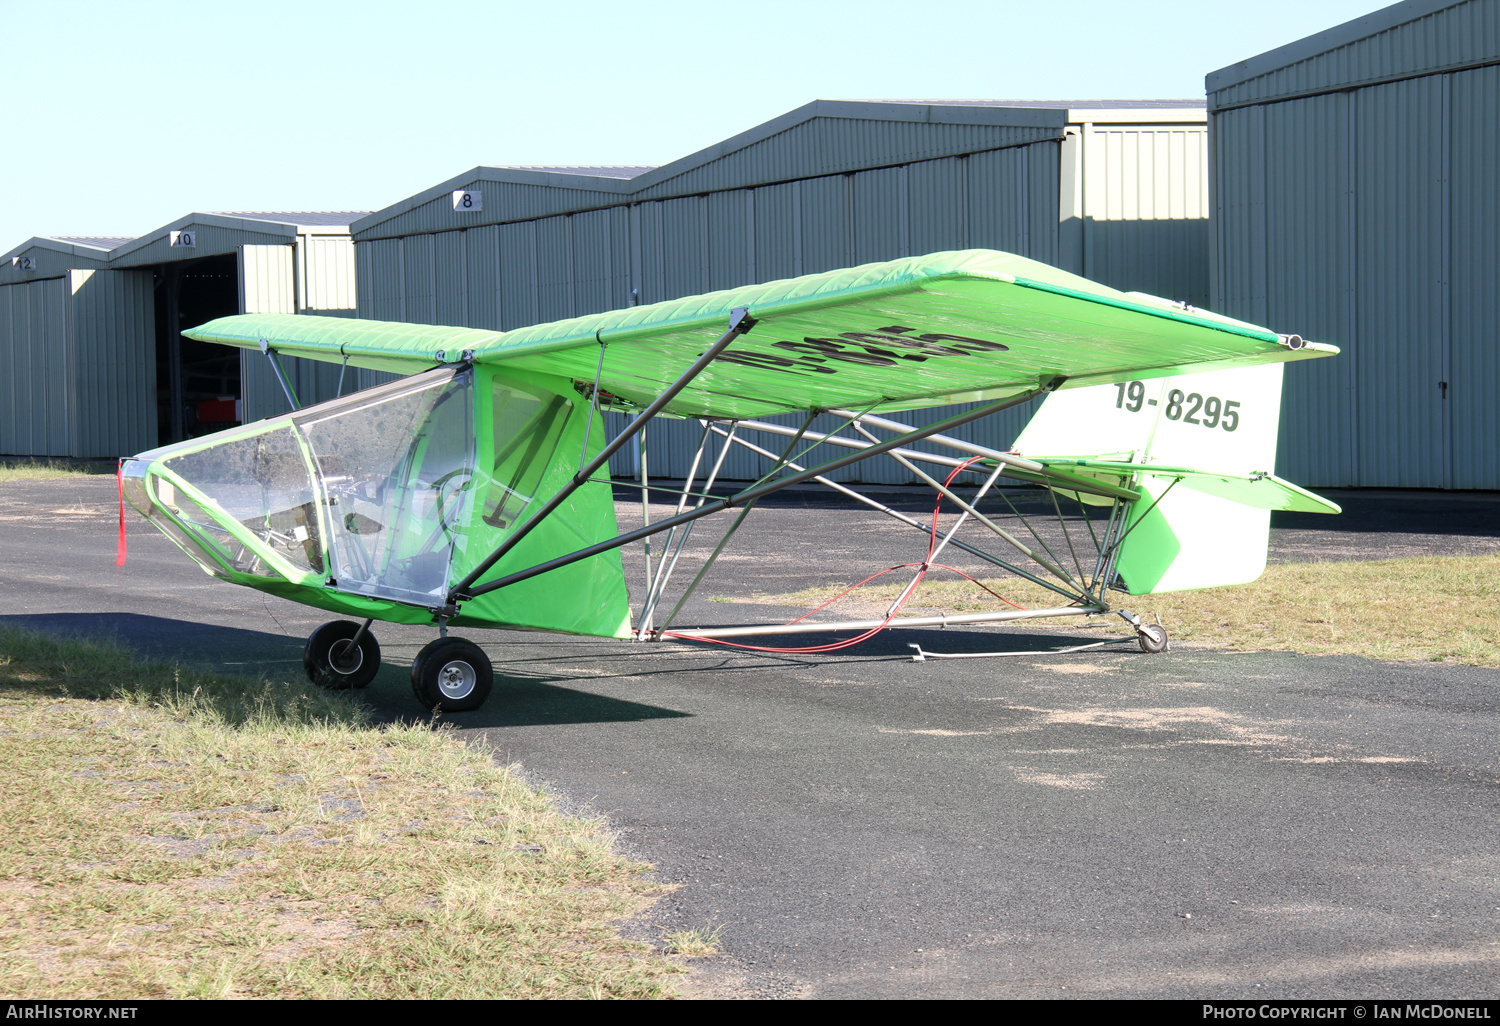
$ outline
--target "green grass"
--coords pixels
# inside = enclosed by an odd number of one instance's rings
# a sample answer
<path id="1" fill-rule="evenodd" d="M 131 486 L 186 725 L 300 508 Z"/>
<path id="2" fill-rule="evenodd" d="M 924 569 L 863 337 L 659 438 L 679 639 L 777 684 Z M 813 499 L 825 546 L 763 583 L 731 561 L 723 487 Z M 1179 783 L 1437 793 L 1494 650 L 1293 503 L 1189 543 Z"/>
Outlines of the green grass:
<path id="1" fill-rule="evenodd" d="M 0 482 L 44 480 L 110 475 L 116 472 L 115 461 L 79 460 L 35 458 L 0 459 Z"/>
<path id="2" fill-rule="evenodd" d="M 1345 654 L 1388 660 L 1440 661 L 1500 668 L 1500 555 L 1463 557 L 1417 557 L 1364 562 L 1299 563 L 1269 566 L 1259 581 L 1239 586 L 1134 597 L 1111 593 L 1112 604 L 1149 617 L 1159 616 L 1175 641 L 1237 651 L 1278 650 L 1320 655 Z M 935 611 L 972 612 L 1006 607 L 970 582 L 934 573 L 917 591 L 904 610 L 908 613 Z M 828 611 L 854 617 L 882 614 L 909 578 L 896 583 L 866 586 Z M 1013 577 L 984 580 L 985 585 L 1025 607 L 1059 605 L 1055 594 Z M 827 600 L 848 585 L 831 584 L 823 588 L 737 600 L 806 608 Z M 1077 619 L 1028 622 L 1064 628 L 1077 626 Z"/>
<path id="3" fill-rule="evenodd" d="M 668 932 L 663 939 L 665 949 L 670 953 L 686 957 L 699 957 L 715 955 L 719 952 L 719 947 L 725 928 L 722 924 L 709 929 L 687 929 Z"/>
<path id="4" fill-rule="evenodd" d="M 650 946 L 621 938 L 614 924 L 650 905 L 664 888 L 645 879 L 648 866 L 619 857 L 601 823 L 564 816 L 511 772 L 435 725 L 376 725 L 358 700 L 299 682 L 253 681 L 142 661 L 108 643 L 64 641 L 0 627 L 0 749 L 9 795 L 0 858 L 0 992 L 30 999 L 189 997 L 649 997 L 669 995 L 676 964 Z"/>

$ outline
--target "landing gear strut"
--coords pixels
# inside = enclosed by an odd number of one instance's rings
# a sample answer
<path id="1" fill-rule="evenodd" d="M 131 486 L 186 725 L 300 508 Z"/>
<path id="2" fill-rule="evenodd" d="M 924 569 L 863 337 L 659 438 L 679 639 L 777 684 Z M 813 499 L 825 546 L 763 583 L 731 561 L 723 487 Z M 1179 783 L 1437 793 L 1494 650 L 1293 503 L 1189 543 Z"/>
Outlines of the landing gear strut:
<path id="1" fill-rule="evenodd" d="M 380 647 L 369 629 L 370 620 L 362 625 L 353 621 L 339 620 L 326 623 L 315 630 L 308 639 L 303 656 L 304 667 L 310 680 L 323 687 L 338 690 L 365 688 L 374 678 L 381 664 Z"/>

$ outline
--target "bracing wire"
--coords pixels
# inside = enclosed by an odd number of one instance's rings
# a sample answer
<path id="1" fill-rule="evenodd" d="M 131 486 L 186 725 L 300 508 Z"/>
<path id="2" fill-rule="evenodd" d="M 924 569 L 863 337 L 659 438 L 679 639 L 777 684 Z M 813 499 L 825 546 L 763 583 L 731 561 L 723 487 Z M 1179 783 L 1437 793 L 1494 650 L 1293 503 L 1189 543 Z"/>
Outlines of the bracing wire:
<path id="1" fill-rule="evenodd" d="M 938 523 L 944 496 L 940 491 L 936 497 L 926 557 L 919 563 L 907 563 L 887 568 L 853 585 L 829 600 L 788 622 L 788 626 L 795 624 L 831 605 L 868 583 L 892 571 L 914 567 L 919 568 L 916 578 L 878 626 L 853 637 L 818 646 L 788 647 L 758 646 L 668 631 L 663 635 L 681 640 L 693 640 L 753 651 L 781 654 L 820 654 L 836 651 L 862 643 L 887 629 L 930 570 L 935 569 L 952 572 L 974 583 L 997 598 L 1016 609 L 1025 609 L 964 572 L 952 567 L 930 562 L 937 547 Z M 984 457 L 973 457 L 952 470 L 944 482 L 944 487 L 950 486 L 958 474 L 970 469 L 972 465 L 981 461 Z"/>

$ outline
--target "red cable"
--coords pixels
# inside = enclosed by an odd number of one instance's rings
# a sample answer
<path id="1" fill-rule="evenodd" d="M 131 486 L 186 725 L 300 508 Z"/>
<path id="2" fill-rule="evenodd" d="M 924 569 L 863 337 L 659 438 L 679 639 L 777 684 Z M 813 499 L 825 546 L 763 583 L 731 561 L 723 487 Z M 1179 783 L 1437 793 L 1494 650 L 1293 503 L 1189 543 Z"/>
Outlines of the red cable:
<path id="1" fill-rule="evenodd" d="M 787 622 L 788 626 L 797 623 L 832 604 L 870 581 L 894 570 L 922 565 L 917 563 L 909 563 L 895 566 L 879 572 L 854 585 L 827 601 L 796 618 Z"/>
<path id="2" fill-rule="evenodd" d="M 796 623 L 836 602 L 869 582 L 894 570 L 916 566 L 920 567 L 917 577 L 880 625 L 852 638 L 819 646 L 783 648 L 742 644 L 719 639 L 664 631 L 662 636 L 712 643 L 745 650 L 783 654 L 819 654 L 835 651 L 861 643 L 884 630 L 916 591 L 929 569 L 936 568 L 951 571 L 976 584 L 1000 600 L 1017 609 L 1023 608 L 963 572 L 951 567 L 929 562 L 936 549 L 938 523 L 943 495 L 940 491 L 936 497 L 926 560 L 921 563 L 909 563 L 891 567 L 867 578 L 789 622 L 788 626 Z M 973 457 L 953 469 L 943 483 L 945 487 L 951 484 L 955 477 L 984 457 Z"/>

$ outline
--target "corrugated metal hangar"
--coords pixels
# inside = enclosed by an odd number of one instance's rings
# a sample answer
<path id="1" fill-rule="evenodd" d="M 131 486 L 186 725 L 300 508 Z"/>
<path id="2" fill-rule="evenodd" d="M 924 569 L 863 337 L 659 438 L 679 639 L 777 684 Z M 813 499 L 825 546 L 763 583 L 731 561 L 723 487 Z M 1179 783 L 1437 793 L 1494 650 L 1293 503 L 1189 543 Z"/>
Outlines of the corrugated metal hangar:
<path id="1" fill-rule="evenodd" d="M 1500 137 L 1500 1 L 1409 0 L 1213 73 L 1207 79 L 1214 174 L 1213 310 L 1344 347 L 1340 358 L 1288 367 L 1278 471 L 1309 486 L 1500 489 Z"/>
<path id="2" fill-rule="evenodd" d="M 149 395 L 152 368 L 139 342 L 150 315 L 150 285 L 113 276 L 105 269 L 109 250 L 129 239 L 95 238 L 34 238 L 0 258 L 0 454 L 53 456 L 114 455 L 135 442 L 153 440 L 149 406 L 130 397 Z M 80 361 L 73 353 L 81 348 L 89 357 Z"/>
<path id="3" fill-rule="evenodd" d="M 479 167 L 353 223 L 361 317 L 502 329 L 884 259 L 950 249 L 996 248 L 1043 260 L 1118 287 L 1207 304 L 1206 114 L 1198 101 L 818 101 L 664 167 Z M 695 423 L 657 428 L 646 449 L 651 475 L 684 475 L 700 430 Z M 1008 446 L 1030 413 L 1023 408 L 979 429 L 975 439 Z M 743 457 L 725 476 L 757 476 L 756 464 Z M 905 480 L 904 472 L 892 465 L 891 480 Z M 632 469 L 622 456 L 616 472 Z"/>
<path id="4" fill-rule="evenodd" d="M 191 215 L 138 239 L 34 238 L 0 260 L 0 454 L 112 456 L 284 410 L 285 401 L 263 358 L 183 341 L 178 330 L 228 312 L 301 311 L 502 329 L 894 257 L 978 246 L 1024 254 L 1122 289 L 1177 299 L 1344 347 L 1344 356 L 1288 370 L 1278 470 L 1307 485 L 1500 489 L 1500 135 L 1500 0 L 1409 0 L 1208 75 L 1208 109 L 1193 101 L 818 101 L 663 167 L 478 167 L 373 214 L 233 213 Z M 647 449 L 653 476 L 681 476 L 696 440 L 696 424 L 656 427 Z M 303 401 L 326 398 L 339 386 L 339 368 L 304 364 L 291 369 Z M 971 438 L 1005 448 L 1031 412 L 1023 407 L 972 430 Z M 640 454 L 620 455 L 615 472 L 638 473 Z M 343 389 L 371 385 L 384 376 L 359 370 Z M 754 476 L 752 461 L 736 456 L 727 476 Z"/>
<path id="5" fill-rule="evenodd" d="M 353 250 L 347 225 L 362 213 L 192 213 L 137 239 L 93 238 L 33 238 L 0 258 L 0 374 L 9 390 L 0 419 L 0 454 L 42 456 L 113 457 L 285 411 L 286 401 L 266 362 L 257 355 L 183 339 L 179 331 L 219 316 L 241 312 L 297 312 L 352 316 L 355 308 Z M 334 396 L 340 368 L 288 359 L 286 367 L 302 400 L 309 402 Z"/>

